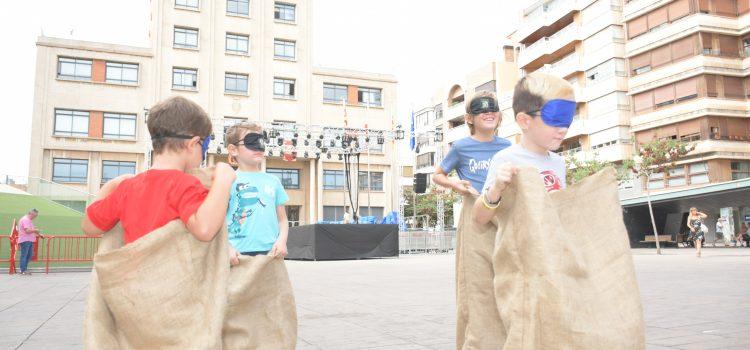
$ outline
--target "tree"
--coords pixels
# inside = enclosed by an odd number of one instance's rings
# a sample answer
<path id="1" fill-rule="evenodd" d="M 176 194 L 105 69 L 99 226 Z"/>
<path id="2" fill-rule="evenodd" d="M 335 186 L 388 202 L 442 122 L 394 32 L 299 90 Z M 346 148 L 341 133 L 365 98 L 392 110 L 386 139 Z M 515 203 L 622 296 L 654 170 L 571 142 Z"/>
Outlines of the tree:
<path id="1" fill-rule="evenodd" d="M 625 161 L 624 165 L 630 169 L 637 178 L 645 178 L 646 182 L 646 194 L 650 217 L 655 237 L 657 254 L 661 254 L 659 239 L 654 217 L 650 194 L 650 188 L 649 184 L 652 175 L 658 173 L 665 173 L 675 166 L 677 161 L 683 158 L 696 147 L 678 140 L 670 139 L 660 139 L 641 145 L 638 151 L 638 159 Z"/>
<path id="2" fill-rule="evenodd" d="M 453 204 L 460 198 L 455 192 L 447 191 L 441 187 L 436 185 L 432 185 L 428 189 L 425 194 L 417 194 L 416 201 L 416 215 L 419 216 L 425 215 L 429 216 L 428 225 L 433 227 L 437 221 L 437 197 L 441 195 L 444 201 L 445 215 L 445 227 L 453 226 L 452 220 L 453 216 Z M 404 207 L 404 219 L 408 219 L 414 216 L 414 194 L 412 189 L 404 189 L 403 193 Z"/>
<path id="3" fill-rule="evenodd" d="M 617 171 L 617 177 L 618 183 L 622 183 L 630 178 L 630 168 L 626 165 L 619 165 L 611 162 L 598 160 L 596 152 L 593 157 L 582 161 L 571 155 L 566 158 L 566 181 L 569 186 L 579 182 L 585 178 L 594 174 L 607 167 L 614 167 Z"/>

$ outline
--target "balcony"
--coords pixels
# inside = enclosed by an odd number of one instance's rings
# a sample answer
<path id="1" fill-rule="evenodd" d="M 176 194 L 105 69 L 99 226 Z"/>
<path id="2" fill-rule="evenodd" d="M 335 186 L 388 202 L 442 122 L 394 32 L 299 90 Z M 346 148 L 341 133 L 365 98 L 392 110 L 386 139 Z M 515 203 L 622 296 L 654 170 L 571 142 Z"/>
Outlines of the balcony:
<path id="1" fill-rule="evenodd" d="M 747 101 L 741 100 L 732 100 L 713 98 L 699 98 L 666 107 L 642 114 L 631 117 L 631 131 L 635 132 L 684 121 L 708 115 L 716 116 L 749 117 Z"/>
<path id="2" fill-rule="evenodd" d="M 454 118 L 461 117 L 465 114 L 465 102 L 459 102 L 448 107 L 444 112 L 444 117 L 448 120 L 453 120 Z"/>
<path id="3" fill-rule="evenodd" d="M 445 142 L 450 143 L 462 138 L 469 136 L 470 134 L 467 124 L 462 125 L 448 129 L 445 136 Z"/>
<path id="4" fill-rule="evenodd" d="M 625 44 L 625 49 L 629 56 L 633 56 L 653 49 L 699 31 L 719 32 L 725 34 L 738 36 L 744 28 L 750 27 L 750 15 L 745 15 L 737 19 L 705 14 L 692 14 L 677 20 L 667 25 L 655 28 L 652 30 L 629 40 Z"/>
<path id="5" fill-rule="evenodd" d="M 586 120 L 580 119 L 578 115 L 576 115 L 571 125 L 568 129 L 568 131 L 565 137 L 567 139 L 583 135 L 587 135 L 586 124 Z"/>
<path id="6" fill-rule="evenodd" d="M 632 154 L 633 146 L 630 144 L 624 144 L 619 143 L 599 148 L 591 151 L 591 157 L 600 161 L 611 162 L 616 162 L 631 158 Z"/>
<path id="7" fill-rule="evenodd" d="M 744 137 L 744 141 L 740 139 L 730 140 L 703 140 L 694 142 L 695 148 L 691 153 L 692 154 L 717 153 L 722 154 L 730 154 L 734 157 L 750 157 L 750 148 L 748 145 L 748 138 Z"/>
<path id="8" fill-rule="evenodd" d="M 576 23 L 571 23 L 551 36 L 542 38 L 525 48 L 519 53 L 518 62 L 519 67 L 524 67 L 530 63 L 546 55 L 550 55 L 566 46 L 572 42 L 581 40 L 581 26 Z"/>
<path id="9" fill-rule="evenodd" d="M 551 64 L 548 64 L 543 66 L 534 72 L 542 72 L 553 75 L 563 78 L 568 76 L 576 72 L 583 71 L 580 56 L 575 52 Z"/>
<path id="10" fill-rule="evenodd" d="M 580 11 L 596 0 L 557 0 L 543 4 L 541 9 L 538 7 L 524 9 L 524 17 L 519 25 L 519 29 L 514 36 L 513 40 L 519 42 L 523 41 L 532 35 L 544 29 L 544 27 L 550 27 L 573 12 Z"/>
<path id="11" fill-rule="evenodd" d="M 650 71 L 628 78 L 628 89 L 631 94 L 636 94 L 645 91 L 677 81 L 686 79 L 696 75 L 703 74 L 738 75 L 743 75 L 745 70 L 750 68 L 750 59 L 741 60 L 737 58 L 698 55 L 691 58 L 672 63 L 662 67 L 655 68 Z"/>

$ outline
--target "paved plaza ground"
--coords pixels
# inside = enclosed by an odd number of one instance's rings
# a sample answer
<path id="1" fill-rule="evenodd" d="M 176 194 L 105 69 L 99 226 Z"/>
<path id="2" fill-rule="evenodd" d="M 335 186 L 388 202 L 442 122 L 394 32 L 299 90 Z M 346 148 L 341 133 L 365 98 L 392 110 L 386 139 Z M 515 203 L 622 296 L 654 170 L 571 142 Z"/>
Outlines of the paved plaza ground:
<path id="1" fill-rule="evenodd" d="M 412 255 L 396 259 L 314 262 L 288 261 L 288 266 L 298 306 L 299 329 L 298 349 L 455 349 L 454 255 Z M 750 349 L 750 248 L 709 248 L 704 251 L 704 257 L 698 260 L 690 249 L 666 249 L 663 256 L 655 256 L 652 250 L 633 250 L 634 258 L 645 309 L 646 337 L 649 349 Z M 89 273 L 70 272 L 21 276 L 0 275 L 0 349 L 81 349 L 82 324 Z"/>

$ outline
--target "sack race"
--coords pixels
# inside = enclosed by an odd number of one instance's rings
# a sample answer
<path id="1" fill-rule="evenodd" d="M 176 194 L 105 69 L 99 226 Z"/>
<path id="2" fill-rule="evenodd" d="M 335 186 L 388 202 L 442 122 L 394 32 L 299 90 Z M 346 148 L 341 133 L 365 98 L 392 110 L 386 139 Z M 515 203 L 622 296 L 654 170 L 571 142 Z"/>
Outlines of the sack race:
<path id="1" fill-rule="evenodd" d="M 464 195 L 462 203 L 462 207 L 457 230 L 456 263 L 457 349 L 501 349 L 505 338 L 504 329 L 496 307 L 493 285 L 494 273 L 492 263 L 492 258 L 495 242 L 495 235 L 497 230 L 494 224 L 480 225 L 474 222 L 472 211 L 473 206 L 478 197 L 474 195 Z M 496 331 L 488 332 L 489 328 Z"/>
<path id="2" fill-rule="evenodd" d="M 84 323 L 84 347 L 90 349 L 294 349 L 296 345 L 297 318 L 293 292 L 283 260 L 264 256 L 241 256 L 239 265 L 230 268 L 226 227 L 222 229 L 211 242 L 202 242 L 195 239 L 178 218 L 127 245 L 123 245 L 122 230 L 119 226 L 104 234 L 95 257 Z"/>
<path id="3" fill-rule="evenodd" d="M 485 309 L 495 308 L 499 318 L 486 325 L 475 323 L 471 316 L 472 296 L 461 296 L 458 311 L 470 310 L 464 328 L 468 332 L 457 336 L 464 341 L 457 346 L 462 349 L 644 349 L 645 345 L 643 313 L 627 233 L 624 226 L 614 169 L 606 169 L 564 190 L 548 194 L 537 169 L 521 168 L 511 184 L 504 192 L 502 201 L 490 224 L 477 228 L 463 223 L 460 243 L 465 244 L 471 235 L 483 237 L 490 228 L 496 229 L 491 259 L 494 297 L 491 304 L 482 293 Z M 457 274 L 457 286 L 466 286 L 468 281 L 486 276 L 487 272 L 465 267 L 476 264 L 463 246 L 460 250 L 463 257 L 457 260 Z M 473 342 L 474 335 L 499 341 L 500 346 L 480 345 Z M 472 211 L 465 201 L 463 211 Z"/>

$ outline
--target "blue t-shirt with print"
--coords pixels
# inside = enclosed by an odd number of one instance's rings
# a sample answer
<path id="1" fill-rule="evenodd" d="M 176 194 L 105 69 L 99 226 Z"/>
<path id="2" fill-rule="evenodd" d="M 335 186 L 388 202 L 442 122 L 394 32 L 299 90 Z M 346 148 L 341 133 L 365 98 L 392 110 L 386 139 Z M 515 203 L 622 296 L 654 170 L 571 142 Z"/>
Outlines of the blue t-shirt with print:
<path id="1" fill-rule="evenodd" d="M 228 229 L 229 241 L 238 252 L 253 252 L 270 251 L 279 235 L 279 225 L 275 207 L 282 205 L 288 201 L 288 197 L 278 177 L 262 172 L 248 172 L 236 171 L 236 178 L 231 189 L 231 195 L 226 217 L 226 222 Z"/>
<path id="2" fill-rule="evenodd" d="M 481 192 L 486 179 L 491 159 L 495 154 L 511 145 L 509 141 L 495 135 L 493 140 L 488 142 L 481 142 L 476 140 L 471 137 L 466 137 L 454 142 L 450 150 L 441 163 L 440 166 L 445 173 L 450 173 L 454 168 L 460 179 L 470 181 L 475 189 Z"/>

